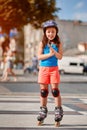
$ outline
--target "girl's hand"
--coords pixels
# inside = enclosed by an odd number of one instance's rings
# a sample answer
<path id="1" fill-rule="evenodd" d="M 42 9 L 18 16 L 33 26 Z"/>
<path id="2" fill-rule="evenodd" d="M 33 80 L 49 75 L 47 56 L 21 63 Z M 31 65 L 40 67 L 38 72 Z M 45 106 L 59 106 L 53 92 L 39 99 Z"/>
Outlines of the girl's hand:
<path id="1" fill-rule="evenodd" d="M 52 57 L 55 53 L 54 54 L 54 50 L 50 45 L 50 53 Z"/>
<path id="2" fill-rule="evenodd" d="M 57 57 L 55 58 L 61 59 L 62 57 L 62 52 L 59 48 L 59 52 L 55 51 L 51 46 L 50 44 L 50 50 L 51 56 L 55 55 Z"/>
<path id="3" fill-rule="evenodd" d="M 48 44 L 48 46 L 50 49 L 50 51 L 55 52 L 55 51 L 51 46 L 51 44 Z"/>

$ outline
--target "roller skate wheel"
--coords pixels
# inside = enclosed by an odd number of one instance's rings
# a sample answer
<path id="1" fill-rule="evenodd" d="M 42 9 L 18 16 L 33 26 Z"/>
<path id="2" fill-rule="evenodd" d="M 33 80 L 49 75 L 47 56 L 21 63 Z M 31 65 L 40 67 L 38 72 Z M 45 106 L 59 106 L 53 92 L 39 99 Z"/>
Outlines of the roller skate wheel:
<path id="1" fill-rule="evenodd" d="M 55 122 L 55 127 L 59 127 L 60 126 L 60 122 Z"/>
<path id="2" fill-rule="evenodd" d="M 42 121 L 38 121 L 37 125 L 40 126 L 41 126 L 43 122 Z"/>

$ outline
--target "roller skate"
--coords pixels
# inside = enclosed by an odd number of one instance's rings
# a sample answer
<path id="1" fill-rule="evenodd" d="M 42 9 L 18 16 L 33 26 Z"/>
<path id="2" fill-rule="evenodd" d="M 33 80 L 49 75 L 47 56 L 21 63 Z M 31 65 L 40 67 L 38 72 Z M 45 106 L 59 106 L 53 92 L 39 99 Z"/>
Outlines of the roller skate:
<path id="1" fill-rule="evenodd" d="M 44 120 L 47 116 L 47 111 L 48 113 L 47 107 L 40 107 L 40 111 L 38 117 L 37 118 L 38 122 L 38 126 L 43 125 L 41 124 L 45 121 Z"/>
<path id="2" fill-rule="evenodd" d="M 55 126 L 58 127 L 60 126 L 60 121 L 62 120 L 63 116 L 63 111 L 62 107 L 55 107 Z"/>

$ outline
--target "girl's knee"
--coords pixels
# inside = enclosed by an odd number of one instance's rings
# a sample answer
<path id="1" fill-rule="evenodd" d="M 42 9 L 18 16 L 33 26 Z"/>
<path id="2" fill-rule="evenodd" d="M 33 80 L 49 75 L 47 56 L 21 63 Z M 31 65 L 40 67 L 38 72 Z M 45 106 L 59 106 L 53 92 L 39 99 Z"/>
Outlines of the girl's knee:
<path id="1" fill-rule="evenodd" d="M 60 94 L 60 92 L 58 88 L 52 88 L 52 93 L 53 97 L 58 97 Z"/>

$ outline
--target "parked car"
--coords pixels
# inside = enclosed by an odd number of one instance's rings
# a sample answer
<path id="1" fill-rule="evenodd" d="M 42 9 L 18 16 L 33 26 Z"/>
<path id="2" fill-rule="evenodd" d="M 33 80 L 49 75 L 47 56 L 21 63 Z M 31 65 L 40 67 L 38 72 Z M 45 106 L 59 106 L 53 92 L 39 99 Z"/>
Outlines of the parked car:
<path id="1" fill-rule="evenodd" d="M 79 58 L 77 57 L 73 57 L 65 56 L 62 58 L 63 59 L 58 61 L 59 67 L 59 71 L 61 74 L 68 73 L 75 74 L 73 73 L 78 74 L 83 74 L 84 64 L 83 60 L 82 60 Z M 84 71 L 85 71 L 85 70 L 84 69 Z"/>
<path id="2" fill-rule="evenodd" d="M 84 65 L 83 71 L 84 75 L 87 75 L 87 65 Z"/>

